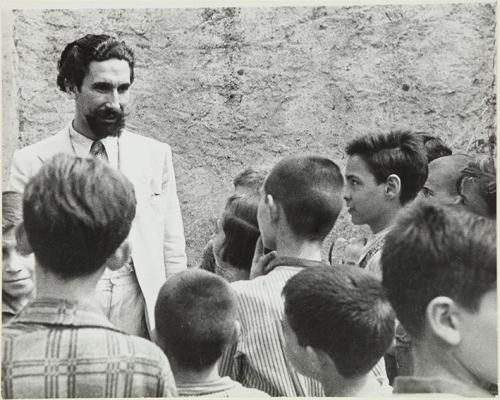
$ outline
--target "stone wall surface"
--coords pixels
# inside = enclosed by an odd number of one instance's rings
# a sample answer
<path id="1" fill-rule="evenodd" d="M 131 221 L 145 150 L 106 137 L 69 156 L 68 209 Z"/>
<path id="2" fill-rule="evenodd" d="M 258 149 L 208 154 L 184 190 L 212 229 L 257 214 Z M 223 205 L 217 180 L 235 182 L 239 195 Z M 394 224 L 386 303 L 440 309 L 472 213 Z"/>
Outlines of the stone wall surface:
<path id="1" fill-rule="evenodd" d="M 110 33 L 119 36 L 135 49 L 137 62 L 128 127 L 135 131 L 169 143 L 173 148 L 179 196 L 185 225 L 189 264 L 196 265 L 226 198 L 232 191 L 232 178 L 246 166 L 271 165 L 285 155 L 300 153 L 319 153 L 343 162 L 343 149 L 347 141 L 359 134 L 402 127 L 428 131 L 444 138 L 456 152 L 486 153 L 489 138 L 495 131 L 495 4 L 465 4 L 387 6 L 183 9 L 15 10 L 11 15 L 13 27 L 13 39 L 17 69 L 14 77 L 18 87 L 16 101 L 4 105 L 3 114 L 18 122 L 19 132 L 4 132 L 4 177 L 13 150 L 49 136 L 71 119 L 74 105 L 69 97 L 56 88 L 56 62 L 65 44 L 87 33 Z M 360 231 L 351 227 L 349 215 L 343 212 L 332 235 L 347 237 Z"/>

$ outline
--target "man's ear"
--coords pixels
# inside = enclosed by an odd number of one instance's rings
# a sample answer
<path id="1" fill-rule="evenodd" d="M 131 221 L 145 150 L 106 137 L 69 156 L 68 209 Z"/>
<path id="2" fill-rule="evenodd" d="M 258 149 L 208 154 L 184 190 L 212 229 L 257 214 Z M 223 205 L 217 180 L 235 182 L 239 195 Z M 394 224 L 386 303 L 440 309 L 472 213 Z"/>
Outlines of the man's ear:
<path id="1" fill-rule="evenodd" d="M 385 195 L 391 199 L 398 198 L 399 198 L 401 191 L 401 181 L 398 175 L 394 174 L 392 174 L 387 177 L 385 184 Z"/>
<path id="2" fill-rule="evenodd" d="M 76 86 L 75 84 L 70 82 L 67 80 L 65 80 L 64 87 L 65 87 L 65 91 L 68 97 L 69 97 L 72 99 L 74 99 L 78 91 Z"/>
<path id="3" fill-rule="evenodd" d="M 457 346 L 461 341 L 461 336 L 459 328 L 459 322 L 458 309 L 455 303 L 451 298 L 444 296 L 440 296 L 431 300 L 427 306 L 426 311 L 426 322 L 432 332 L 432 334 L 451 346 Z"/>
<path id="4" fill-rule="evenodd" d="M 266 197 L 266 203 L 269 208 L 270 218 L 271 216 L 271 221 L 276 222 L 279 218 L 279 209 L 277 204 L 274 200 L 273 196 L 271 194 L 267 194 Z"/>
<path id="5" fill-rule="evenodd" d="M 116 270 L 120 268 L 128 262 L 131 256 L 131 249 L 129 244 L 126 239 L 120 246 L 108 259 L 105 264 L 110 270 Z"/>

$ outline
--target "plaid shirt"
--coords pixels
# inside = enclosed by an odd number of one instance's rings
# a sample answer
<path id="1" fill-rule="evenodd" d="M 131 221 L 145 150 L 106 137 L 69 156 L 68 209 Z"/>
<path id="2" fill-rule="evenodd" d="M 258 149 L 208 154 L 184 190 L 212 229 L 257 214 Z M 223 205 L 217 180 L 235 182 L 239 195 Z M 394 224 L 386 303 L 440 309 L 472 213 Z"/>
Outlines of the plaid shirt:
<path id="1" fill-rule="evenodd" d="M 117 329 L 97 310 L 88 305 L 78 304 L 63 300 L 49 298 L 36 300 L 30 304 L 8 324 L 2 330 L 2 398 L 114 397 L 164 397 L 177 395 L 173 376 L 166 357 L 156 345 L 141 338 L 125 334 Z"/>

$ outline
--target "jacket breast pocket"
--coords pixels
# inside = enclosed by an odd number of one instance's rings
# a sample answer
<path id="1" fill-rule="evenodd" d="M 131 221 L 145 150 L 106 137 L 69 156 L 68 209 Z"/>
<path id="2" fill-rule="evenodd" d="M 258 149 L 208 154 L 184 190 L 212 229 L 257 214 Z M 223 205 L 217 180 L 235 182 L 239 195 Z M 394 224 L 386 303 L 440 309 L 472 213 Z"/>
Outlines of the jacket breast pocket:
<path id="1" fill-rule="evenodd" d="M 166 205 L 165 202 L 166 200 L 164 195 L 160 192 L 155 192 L 149 196 L 147 203 L 152 210 L 154 214 L 158 216 L 158 218 L 163 218 L 164 216 L 164 210 Z"/>

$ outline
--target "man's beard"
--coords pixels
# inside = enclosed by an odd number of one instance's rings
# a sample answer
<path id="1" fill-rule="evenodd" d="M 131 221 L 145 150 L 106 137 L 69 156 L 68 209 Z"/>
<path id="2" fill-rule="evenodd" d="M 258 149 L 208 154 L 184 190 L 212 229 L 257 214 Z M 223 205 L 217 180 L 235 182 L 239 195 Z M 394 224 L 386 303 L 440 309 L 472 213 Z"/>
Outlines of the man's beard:
<path id="1" fill-rule="evenodd" d="M 108 136 L 119 136 L 125 125 L 125 113 L 123 109 L 118 110 L 109 108 L 102 108 L 104 109 L 99 109 L 92 113 L 85 116 L 88 125 L 96 137 L 96 139 L 102 139 Z"/>

